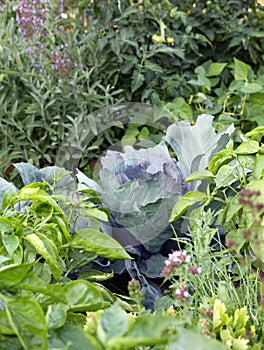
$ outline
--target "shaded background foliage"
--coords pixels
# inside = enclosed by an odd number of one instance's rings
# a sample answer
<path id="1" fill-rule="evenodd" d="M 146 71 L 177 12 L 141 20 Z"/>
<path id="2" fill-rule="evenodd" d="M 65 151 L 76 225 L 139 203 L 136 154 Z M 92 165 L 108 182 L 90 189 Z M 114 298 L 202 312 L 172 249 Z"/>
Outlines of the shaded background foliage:
<path id="1" fill-rule="evenodd" d="M 199 104 L 202 100 L 192 99 L 202 92 L 211 96 L 213 100 L 220 94 L 224 94 L 234 78 L 231 70 L 225 69 L 209 91 L 202 85 L 190 83 L 194 79 L 200 78 L 200 73 L 194 69 L 208 62 L 223 62 L 232 64 L 234 57 L 249 64 L 255 72 L 263 65 L 263 9 L 253 1 L 224 0 L 206 1 L 151 1 L 145 0 L 141 2 L 127 1 L 89 1 L 84 0 L 77 3 L 68 1 L 63 4 L 68 17 L 60 15 L 62 2 L 51 2 L 50 11 L 43 25 L 42 35 L 33 42 L 22 37 L 19 31 L 19 24 L 16 20 L 19 2 L 15 1 L 2 6 L 0 29 L 1 45 L 0 71 L 1 75 L 0 98 L 1 103 L 0 114 L 1 138 L 0 142 L 1 174 L 5 176 L 11 171 L 10 165 L 13 161 L 26 160 L 40 166 L 54 163 L 57 151 L 62 141 L 76 123 L 98 108 L 125 101 L 144 102 L 162 106 L 172 111 L 176 117 L 194 121 L 201 112 Z M 124 135 L 125 129 L 115 127 L 96 137 L 83 163 L 83 167 L 87 166 L 90 160 Z M 53 69 L 56 56 L 60 63 L 59 69 Z M 209 103 L 203 107 L 207 112 L 212 112 L 212 107 Z M 62 60 L 68 60 L 68 65 L 63 65 Z M 221 113 L 217 110 L 213 110 L 216 115 Z"/>

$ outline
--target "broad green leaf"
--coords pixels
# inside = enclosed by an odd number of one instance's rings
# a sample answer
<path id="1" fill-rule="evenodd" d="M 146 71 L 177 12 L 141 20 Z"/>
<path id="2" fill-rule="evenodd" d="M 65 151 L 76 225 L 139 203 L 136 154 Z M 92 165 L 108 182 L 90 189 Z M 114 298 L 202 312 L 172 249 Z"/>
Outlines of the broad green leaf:
<path id="1" fill-rule="evenodd" d="M 6 335 L 15 335 L 15 333 L 8 320 L 8 318 L 5 310 L 4 303 L 2 299 L 0 299 L 1 304 L 0 317 L 0 338 L 1 350 L 2 348 L 2 341 L 1 337 L 3 334 Z M 21 347 L 20 348 L 21 350 Z"/>
<path id="2" fill-rule="evenodd" d="M 225 124 L 230 125 L 232 123 L 236 124 L 238 122 L 237 118 L 233 117 L 228 114 L 223 113 L 219 115 L 218 120 L 220 122 L 222 122 L 218 124 Z M 218 110 L 220 111 L 223 109 Z M 220 107 L 222 107 L 221 105 Z"/>
<path id="3" fill-rule="evenodd" d="M 47 285 L 50 283 L 51 283 L 52 277 L 52 275 L 49 264 L 46 261 L 42 262 L 39 261 L 38 263 L 37 261 L 33 268 L 34 271 L 38 277 L 42 279 L 46 286 Z"/>
<path id="4" fill-rule="evenodd" d="M 176 203 L 172 211 L 169 221 L 171 222 L 176 220 L 191 206 L 196 203 L 205 203 L 208 198 L 206 194 L 201 192 L 196 191 L 198 192 L 191 192 L 187 193 L 179 198 L 179 199 Z"/>
<path id="5" fill-rule="evenodd" d="M 80 230 L 74 235 L 72 240 L 69 244 L 72 248 L 82 249 L 86 251 L 109 258 L 118 259 L 132 259 L 125 250 L 116 240 L 105 234 L 99 231 L 89 228 Z"/>
<path id="6" fill-rule="evenodd" d="M 258 92 L 262 90 L 263 88 L 263 86 L 259 84 L 255 83 L 248 83 L 250 84 L 245 84 L 244 87 L 241 88 L 241 91 L 244 93 L 249 93 L 249 94 Z"/>
<path id="7" fill-rule="evenodd" d="M 81 192 L 85 194 L 85 198 L 88 199 L 94 199 L 98 197 L 98 192 L 93 189 L 92 189 L 88 187 L 82 183 L 78 183 L 78 186 L 76 192 Z"/>
<path id="8" fill-rule="evenodd" d="M 88 270 L 85 270 L 79 273 L 81 274 L 78 275 L 78 279 L 84 279 L 93 282 L 98 282 L 107 280 L 113 277 L 114 276 L 114 272 L 110 273 L 105 273 L 101 271 L 97 270 L 93 270 L 92 269 Z"/>
<path id="9" fill-rule="evenodd" d="M 224 165 L 222 166 L 221 166 L 215 178 L 215 181 L 216 189 L 218 189 L 225 186 L 229 186 L 230 182 L 236 178 L 236 170 L 234 166 Z"/>
<path id="10" fill-rule="evenodd" d="M 33 246 L 37 253 L 41 255 L 49 264 L 52 272 L 55 278 L 58 279 L 60 278 L 63 270 L 62 262 L 60 259 L 59 255 L 58 250 L 54 242 L 45 235 L 39 232 L 37 233 L 32 233 L 24 236 L 24 239 L 31 243 L 32 247 Z"/>
<path id="11" fill-rule="evenodd" d="M 216 63 L 212 63 L 209 67 L 209 69 L 206 75 L 208 77 L 217 76 L 221 74 L 225 67 L 226 67 L 227 63 L 220 63 L 214 62 Z"/>
<path id="12" fill-rule="evenodd" d="M 66 320 L 67 325 L 72 326 L 78 326 L 78 327 L 83 329 L 87 322 L 87 315 L 83 313 L 69 312 L 68 310 L 67 315 L 67 322 Z M 101 310 L 100 310 L 101 312 L 103 311 Z"/>
<path id="13" fill-rule="evenodd" d="M 229 230 L 226 236 L 226 240 L 231 240 L 237 243 L 236 244 L 234 247 L 232 247 L 236 252 L 240 252 L 242 248 L 246 242 L 246 240 L 247 239 L 243 238 L 243 234 L 244 228 L 242 229 Z"/>
<path id="14" fill-rule="evenodd" d="M 104 350 L 99 347 L 95 347 L 91 341 L 86 337 L 84 333 L 81 329 L 70 325 L 66 325 L 49 333 L 49 349 L 68 350 Z M 42 349 L 40 346 L 39 350 Z"/>
<path id="15" fill-rule="evenodd" d="M 215 155 L 210 161 L 208 166 L 208 170 L 212 172 L 214 174 L 216 174 L 219 168 L 224 165 L 227 164 L 232 161 L 235 157 L 233 150 L 233 141 L 231 140 L 227 145 L 225 149 L 222 150 L 215 154 Z"/>
<path id="16" fill-rule="evenodd" d="M 21 344 L 25 350 L 40 350 L 38 349 L 48 350 L 48 336 L 47 332 L 45 316 L 41 307 L 33 295 L 17 295 L 10 297 L 5 297 L 3 298 L 5 302 L 7 316 L 10 324 L 19 339 Z"/>
<path id="17" fill-rule="evenodd" d="M 17 192 L 17 190 L 15 186 L 11 183 L 2 178 L 0 178 L 0 209 L 2 208 L 4 209 L 9 201 L 11 197 L 10 194 L 13 193 Z M 11 192 L 8 192 L 3 203 L 3 197 L 7 190 Z"/>
<path id="18" fill-rule="evenodd" d="M 0 289 L 10 288 L 21 282 L 29 272 L 32 269 L 33 263 L 29 263 L 31 264 L 10 265 L 5 266 L 1 268 L 0 269 Z"/>
<path id="19" fill-rule="evenodd" d="M 79 250 L 75 249 L 74 250 L 70 250 L 68 253 L 68 257 L 70 262 L 68 266 L 68 272 L 74 269 L 79 268 L 90 263 L 96 259 L 98 255 L 81 250 L 81 253 Z"/>
<path id="20" fill-rule="evenodd" d="M 163 68 L 159 65 L 156 63 L 152 62 L 148 60 L 146 60 L 145 63 L 145 68 L 155 72 L 163 73 Z"/>
<path id="21" fill-rule="evenodd" d="M 0 340 L 1 344 L 1 350 L 22 350 L 21 345 L 18 338 L 16 337 L 5 336 L 1 336 Z"/>
<path id="22" fill-rule="evenodd" d="M 165 105 L 165 108 L 170 110 L 173 114 L 180 117 L 181 119 L 186 120 L 192 120 L 192 113 L 193 115 L 192 109 L 188 103 L 181 97 L 175 97 L 172 102 L 170 102 Z"/>
<path id="23" fill-rule="evenodd" d="M 5 234 L 2 239 L 3 244 L 7 251 L 10 257 L 12 257 L 13 253 L 15 252 L 18 247 L 20 242 L 18 237 L 14 235 L 7 235 Z"/>
<path id="24" fill-rule="evenodd" d="M 248 154 L 238 154 L 237 159 L 240 165 L 244 168 L 246 168 L 253 171 L 255 167 L 256 155 Z"/>
<path id="25" fill-rule="evenodd" d="M 264 104 L 262 105 L 251 105 L 250 103 L 250 108 L 248 108 L 247 113 L 247 118 L 245 119 L 252 121 L 252 122 L 256 122 L 257 125 L 262 126 L 264 125 Z"/>
<path id="26" fill-rule="evenodd" d="M 214 174 L 216 174 L 219 168 L 224 165 L 230 163 L 235 157 L 233 150 L 234 152 L 234 143 L 232 140 L 227 144 L 226 148 L 218 152 L 210 161 L 208 166 L 208 170 L 212 172 Z"/>
<path id="27" fill-rule="evenodd" d="M 143 338 L 141 337 L 154 338 L 160 337 L 163 333 L 166 336 L 163 332 L 166 329 L 171 326 L 181 324 L 182 321 L 175 318 L 169 316 L 157 315 L 143 315 L 137 317 L 135 321 L 130 327 L 127 334 L 128 337 Z"/>
<path id="28" fill-rule="evenodd" d="M 113 338 L 108 341 L 107 346 L 107 350 L 114 350 L 118 349 L 127 350 L 138 349 L 143 347 L 147 347 L 148 348 L 157 345 L 166 344 L 168 340 L 168 337 L 162 336 L 164 337 L 146 337 L 148 336 L 139 337 L 135 338 L 135 337 L 126 336 L 126 337 Z"/>
<path id="29" fill-rule="evenodd" d="M 264 133 L 264 126 L 261 126 L 257 127 L 250 131 L 245 134 L 246 137 L 250 137 L 258 135 L 263 135 Z"/>
<path id="30" fill-rule="evenodd" d="M 242 205 L 238 202 L 237 197 L 233 197 L 231 201 L 227 206 L 226 214 L 225 219 L 226 222 L 229 222 L 233 217 L 242 207 Z"/>
<path id="31" fill-rule="evenodd" d="M 249 69 L 249 65 L 235 58 L 234 59 L 234 74 L 235 80 L 242 80 L 247 81 L 248 77 Z"/>
<path id="32" fill-rule="evenodd" d="M 4 255 L 0 255 L 0 265 L 3 265 L 1 264 L 8 262 L 6 261 L 11 261 L 12 259 L 11 258 Z M 16 261 L 15 263 L 17 263 Z"/>
<path id="33" fill-rule="evenodd" d="M 56 329 L 63 326 L 65 324 L 67 317 L 68 306 L 64 304 L 61 303 L 58 303 L 49 305 L 46 313 L 46 321 L 48 330 L 55 329 Z"/>
<path id="34" fill-rule="evenodd" d="M 128 327 L 128 317 L 126 313 L 122 308 L 119 302 L 116 301 L 110 308 L 105 311 L 100 319 L 99 329 L 98 331 L 100 335 L 102 338 L 102 342 L 107 342 L 112 338 L 119 337 L 123 336 L 126 332 Z"/>
<path id="35" fill-rule="evenodd" d="M 140 346 L 152 346 L 167 343 L 169 336 L 167 329 L 174 326 L 181 324 L 181 321 L 175 318 L 167 316 L 159 315 L 144 315 L 137 317 L 130 327 L 126 335 L 122 337 L 111 338 L 107 344 L 107 349 L 112 349 L 114 350 L 117 345 L 121 350 L 131 349 Z"/>
<path id="36" fill-rule="evenodd" d="M 4 209 L 8 206 L 13 195 L 14 195 L 18 192 L 17 191 L 16 187 L 11 184 L 8 188 L 4 193 L 2 197 L 2 209 Z"/>
<path id="37" fill-rule="evenodd" d="M 67 242 L 71 240 L 71 238 L 70 229 L 66 219 L 64 215 L 59 215 L 53 214 L 52 218 L 52 222 L 54 222 L 59 228 L 62 232 L 64 237 L 64 240 Z"/>
<path id="38" fill-rule="evenodd" d="M 258 142 L 254 140 L 248 140 L 239 145 L 235 151 L 236 154 L 253 154 L 258 152 L 260 147 Z"/>
<path id="39" fill-rule="evenodd" d="M 198 170 L 194 172 L 189 176 L 187 178 L 185 181 L 185 183 L 194 181 L 199 180 L 207 179 L 211 179 L 215 177 L 215 175 L 211 172 L 207 170 L 203 169 L 204 170 Z"/>
<path id="40" fill-rule="evenodd" d="M 263 106 L 264 94 L 264 93 L 263 93 L 257 92 L 259 93 L 250 94 L 249 98 L 251 103 L 254 105 L 256 105 Z M 253 130 L 255 130 L 254 128 Z"/>
<path id="41" fill-rule="evenodd" d="M 264 155 L 261 155 L 257 154 L 255 161 L 253 173 L 254 176 L 259 179 L 263 176 L 264 162 Z"/>
<path id="42" fill-rule="evenodd" d="M 133 93 L 144 83 L 144 79 L 145 79 L 143 74 L 142 74 L 137 70 L 136 70 L 133 72 L 131 86 L 132 93 Z"/>
<path id="43" fill-rule="evenodd" d="M 54 213 L 58 213 L 59 214 L 64 215 L 63 211 L 62 210 L 56 202 L 47 192 L 43 190 L 38 187 L 33 187 L 38 183 L 34 183 L 34 184 L 23 187 L 16 195 L 12 197 L 12 204 L 14 204 L 18 202 L 28 201 L 32 201 L 33 203 L 37 201 L 42 203 L 46 203 L 47 205 L 51 206 L 54 211 Z"/>
<path id="44" fill-rule="evenodd" d="M 150 132 L 148 128 L 147 127 L 143 127 L 140 132 L 138 136 L 138 139 L 142 141 L 143 140 L 147 139 L 149 136 Z"/>
<path id="45" fill-rule="evenodd" d="M 18 219 L 14 218 L 16 217 L 8 216 L 4 216 L 0 218 L 0 231 L 3 232 L 12 232 L 12 229 L 14 229 L 18 223 Z"/>
<path id="46" fill-rule="evenodd" d="M 69 283 L 64 286 L 64 290 L 68 303 L 70 311 L 96 311 L 99 309 L 105 308 L 108 304 L 104 299 L 102 293 L 90 282 L 83 280 L 76 280 Z"/>
<path id="47" fill-rule="evenodd" d="M 225 350 L 226 346 L 219 341 L 203 335 L 202 334 L 188 329 L 181 328 L 177 330 L 177 336 L 169 342 L 168 350 L 181 350 L 185 349 L 202 350 L 206 350 L 210 349 L 217 350 Z"/>
<path id="48" fill-rule="evenodd" d="M 174 48 L 164 45 L 158 45 L 155 50 L 155 53 L 159 53 L 158 52 L 162 53 L 173 54 L 184 60 L 185 56 L 184 55 L 184 51 L 182 49 Z"/>
<path id="49" fill-rule="evenodd" d="M 103 221 L 108 221 L 108 215 L 103 211 L 99 209 L 95 208 L 90 208 L 88 209 L 83 209 L 81 210 L 81 214 L 85 216 L 92 217 L 98 220 Z"/>
<path id="50" fill-rule="evenodd" d="M 54 213 L 53 206 L 50 205 L 50 203 L 44 202 L 40 202 L 36 201 L 31 204 L 31 209 L 35 210 L 34 211 L 34 213 L 39 219 L 40 217 L 43 221 L 45 220 L 46 222 L 51 219 Z"/>
<path id="51" fill-rule="evenodd" d="M 121 138 L 124 139 L 129 139 L 136 138 L 139 133 L 139 131 L 138 126 L 134 124 L 130 124 L 127 128 L 125 132 L 125 135 Z"/>
<path id="52" fill-rule="evenodd" d="M 21 282 L 14 287 L 13 286 L 14 290 L 22 290 L 20 289 L 31 291 L 36 293 L 40 293 L 49 297 L 49 301 L 52 302 L 61 302 L 65 304 L 67 303 L 67 299 L 66 298 L 63 290 L 63 286 L 60 284 L 49 284 L 47 285 L 41 278 L 37 276 L 35 271 L 30 271 Z"/>
<path id="53" fill-rule="evenodd" d="M 264 203 L 264 179 L 259 179 L 261 180 L 256 179 L 256 180 L 251 181 L 247 186 L 248 189 L 253 190 L 260 191 L 262 195 L 258 196 L 258 202 Z"/>

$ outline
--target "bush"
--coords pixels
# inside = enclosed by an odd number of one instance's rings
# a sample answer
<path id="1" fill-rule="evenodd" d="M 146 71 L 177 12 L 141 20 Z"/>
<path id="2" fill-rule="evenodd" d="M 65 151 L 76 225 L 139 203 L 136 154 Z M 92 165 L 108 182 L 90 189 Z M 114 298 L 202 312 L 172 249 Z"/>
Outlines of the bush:
<path id="1" fill-rule="evenodd" d="M 84 118 L 93 110 L 121 101 L 149 102 L 158 106 L 178 98 L 175 110 L 180 118 L 193 120 L 200 113 L 193 112 L 188 103 L 190 96 L 197 93 L 197 87 L 188 82 L 196 75 L 195 68 L 210 59 L 220 62 L 232 62 L 234 56 L 247 61 L 253 68 L 263 63 L 262 7 L 255 5 L 255 1 L 200 1 L 196 3 L 190 1 L 152 2 L 145 0 L 140 5 L 131 1 L 113 2 L 114 1 L 79 2 L 74 19 L 69 16 L 65 19 L 59 16 L 59 6 L 46 4 L 49 9 L 39 28 L 35 28 L 34 40 L 21 31 L 22 25 L 15 19 L 21 8 L 17 5 L 2 8 L 0 31 L 2 53 L 0 61 L 1 77 L 0 98 L 1 102 L 0 117 L 2 136 L 0 145 L 1 171 L 5 173 L 9 171 L 9 164 L 16 160 L 26 160 L 38 165 L 53 164 L 59 146 L 77 120 Z M 95 140 L 94 150 L 121 138 L 125 131 L 115 128 L 111 133 L 100 139 Z M 230 79 L 230 75 L 224 75 L 222 79 Z"/>

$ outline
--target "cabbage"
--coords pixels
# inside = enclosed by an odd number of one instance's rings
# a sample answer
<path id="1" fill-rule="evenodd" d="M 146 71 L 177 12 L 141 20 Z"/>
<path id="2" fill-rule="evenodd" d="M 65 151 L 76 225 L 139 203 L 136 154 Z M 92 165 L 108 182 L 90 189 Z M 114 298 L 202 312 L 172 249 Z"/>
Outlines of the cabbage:
<path id="1" fill-rule="evenodd" d="M 102 224 L 103 230 L 114 237 L 125 246 L 143 243 L 146 247 L 148 242 L 160 235 L 160 244 L 164 243 L 165 235 L 160 234 L 168 227 L 168 220 L 173 207 L 181 195 L 198 187 L 202 190 L 200 181 L 184 184 L 185 179 L 194 171 L 206 169 L 210 160 L 216 152 L 224 148 L 234 129 L 233 125 L 223 132 L 217 134 L 212 126 L 213 116 L 204 114 L 198 117 L 196 123 L 193 127 L 189 121 L 181 121 L 168 127 L 166 134 L 160 144 L 148 149 L 136 149 L 131 146 L 125 146 L 124 152 L 108 150 L 105 156 L 100 159 L 102 168 L 99 173 L 100 186 L 94 181 L 88 178 L 78 170 L 77 175 L 78 180 L 100 192 L 103 205 L 110 210 L 112 217 L 109 226 Z M 178 160 L 171 158 L 165 142 L 169 143 L 176 155 Z M 201 185 L 205 185 L 205 180 Z"/>
<path id="2" fill-rule="evenodd" d="M 182 193 L 182 180 L 179 171 L 175 162 L 170 156 L 168 149 L 164 141 L 152 148 L 135 150 L 132 146 L 125 146 L 124 153 L 110 150 L 107 151 L 105 156 L 101 158 L 101 163 L 102 167 L 99 173 L 102 204 L 110 210 L 112 215 L 112 227 L 108 229 L 108 233 L 126 245 L 135 245 L 146 242 L 158 235 L 168 226 L 168 220 L 172 209 L 177 200 Z M 91 179 L 86 178 L 79 170 L 77 176 L 79 182 L 83 182 L 90 186 L 92 185 Z"/>

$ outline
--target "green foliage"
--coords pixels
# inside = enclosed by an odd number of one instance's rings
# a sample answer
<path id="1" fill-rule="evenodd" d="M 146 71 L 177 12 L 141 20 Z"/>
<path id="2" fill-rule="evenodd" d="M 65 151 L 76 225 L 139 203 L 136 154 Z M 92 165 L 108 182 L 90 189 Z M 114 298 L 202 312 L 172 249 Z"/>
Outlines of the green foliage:
<path id="1" fill-rule="evenodd" d="M 196 93 L 192 96 L 190 104 L 200 113 L 211 113 L 217 117 L 217 123 L 218 127 L 222 128 L 233 122 L 236 125 L 244 132 L 249 131 L 254 126 L 263 124 L 263 109 L 261 101 L 263 93 L 263 70 L 261 65 L 255 73 L 250 65 L 234 57 L 233 63 L 228 64 L 224 63 L 219 66 L 219 64 L 211 60 L 204 63 L 195 69 L 196 78 L 188 81 L 196 89 Z"/>
<path id="2" fill-rule="evenodd" d="M 201 335 L 197 330 L 185 329 L 183 321 L 171 316 L 154 314 L 150 315 L 140 315 L 136 318 L 124 311 L 121 306 L 117 301 L 108 309 L 102 313 L 89 313 L 87 319 L 85 327 L 85 332 L 89 334 L 89 339 L 96 337 L 100 342 L 98 349 L 120 350 L 139 349 L 143 346 L 154 350 L 159 345 L 158 349 L 173 349 L 186 347 L 192 344 L 196 350 L 204 349 L 209 346 L 214 346 L 215 349 L 224 349 L 225 347 L 219 342 Z"/>
<path id="3" fill-rule="evenodd" d="M 0 26 L 0 32 L 2 52 L 0 63 L 1 79 L 1 107 L 0 116 L 1 134 L 0 155 L 2 172 L 8 171 L 9 164 L 16 160 L 25 160 L 34 162 L 37 166 L 54 163 L 57 149 L 67 134 L 79 119 L 83 119 L 93 110 L 120 101 L 114 97 L 119 91 L 112 91 L 109 85 L 103 86 L 100 81 L 91 79 L 92 67 L 85 64 L 86 59 L 83 55 L 86 45 L 80 37 L 84 34 L 82 30 L 67 34 L 66 29 L 67 24 L 55 12 L 56 8 L 52 8 L 49 20 L 45 22 L 48 35 L 39 40 L 44 49 L 38 49 L 38 42 L 24 41 L 19 32 L 14 17 L 9 18 L 6 13 L 1 15 Z M 62 52 L 61 45 L 67 45 L 71 65 L 71 69 L 64 77 L 52 69 L 52 61 L 51 56 L 53 51 Z M 35 56 L 30 56 L 29 49 L 35 51 Z M 78 47 L 74 46 L 78 42 Z"/>
<path id="4" fill-rule="evenodd" d="M 23 160 L 33 162 L 38 166 L 54 163 L 57 149 L 69 131 L 78 126 L 78 122 L 95 110 L 122 101 L 150 102 L 155 105 L 162 105 L 174 113 L 173 121 L 178 118 L 193 120 L 203 111 L 219 115 L 219 125 L 228 124 L 236 120 L 242 121 L 248 131 L 254 122 L 261 125 L 263 111 L 260 103 L 263 85 L 261 69 L 257 73 L 257 69 L 263 62 L 263 32 L 263 9 L 252 1 L 214 1 L 184 2 L 176 0 L 163 2 L 145 0 L 140 4 L 128 0 L 120 2 L 109 1 L 79 2 L 75 9 L 75 18 L 63 18 L 58 14 L 59 6 L 58 2 L 51 1 L 50 13 L 43 29 L 46 34 L 35 41 L 23 39 L 19 33 L 14 11 L 18 3 L 3 8 L 0 24 L 1 49 L 0 72 L 1 87 L 0 92 L 0 123 L 2 134 L 0 146 L 1 172 L 5 174 L 11 172 L 10 162 Z M 107 122 L 91 118 L 91 131 L 94 137 L 86 159 L 82 166 L 87 167 L 89 162 L 103 149 L 123 137 L 126 131 L 117 126 L 97 136 L 97 125 Z M 69 71 L 62 73 L 53 69 L 52 52 L 66 53 L 70 61 Z M 235 71 L 233 84 L 229 64 L 234 62 L 236 56 L 234 67 Z M 64 8 L 73 10 L 71 4 L 67 2 Z M 146 137 L 146 128 L 141 133 L 140 138 Z M 257 75 L 255 79 L 251 67 Z"/>
<path id="5" fill-rule="evenodd" d="M 82 204 L 90 204 L 85 216 L 94 220 L 107 220 L 106 212 L 96 208 L 95 203 L 101 203 L 95 192 L 83 187 L 79 189 L 84 193 L 78 201 L 68 203 L 69 198 L 65 197 L 61 191 L 65 183 L 69 185 L 69 175 L 65 170 L 54 167 L 54 169 L 47 168 L 39 170 L 32 166 L 23 163 L 17 166 L 25 182 L 36 179 L 40 174 L 39 182 L 34 182 L 17 190 L 14 186 L 6 187 L 2 196 L 2 208 L 0 212 L 0 229 L 1 233 L 0 248 L 1 305 L 0 324 L 0 332 L 1 346 L 9 346 L 11 337 L 17 337 L 18 342 L 17 349 L 55 349 L 59 347 L 73 349 L 74 342 L 78 341 L 78 347 L 89 349 L 96 349 L 81 330 L 86 318 L 81 313 L 99 310 L 109 306 L 109 301 L 118 298 L 106 290 L 103 293 L 99 285 L 91 281 L 81 278 L 73 281 L 69 278 L 71 271 L 84 265 L 93 260 L 99 255 L 114 259 L 129 259 L 130 257 L 126 252 L 116 241 L 95 229 L 91 228 L 84 230 L 89 237 L 83 236 L 81 231 L 71 232 L 75 227 L 72 220 L 75 214 L 66 217 L 66 213 L 73 204 L 82 208 Z M 78 233 L 82 238 L 82 246 L 73 244 Z M 99 280 L 104 280 L 110 278 L 112 274 L 101 274 Z M 91 271 L 90 280 L 98 280 L 96 273 Z"/>
<path id="6" fill-rule="evenodd" d="M 166 222 L 170 214 L 171 227 L 149 241 L 148 236 L 142 245 L 125 249 L 113 238 L 100 231 L 109 228 L 116 210 L 126 210 L 126 215 L 120 215 L 119 224 L 136 227 L 140 237 L 160 231 L 158 219 L 149 227 L 143 219 L 152 219 L 161 198 L 160 187 L 151 182 L 142 191 L 142 181 L 135 187 L 130 180 L 122 193 L 108 171 L 104 173 L 106 189 L 111 185 L 111 193 L 105 189 L 104 197 L 88 185 L 76 185 L 74 179 L 63 169 L 56 167 L 37 168 L 28 163 L 16 164 L 12 177 L 19 173 L 25 186 L 20 189 L 0 177 L 0 341 L 2 350 L 41 349 L 45 350 L 70 349 L 100 350 L 151 349 L 261 349 L 263 341 L 263 207 L 264 203 L 263 110 L 263 8 L 254 1 L 224 0 L 206 1 L 85 1 L 75 4 L 65 1 L 65 9 L 75 13 L 75 17 L 64 18 L 58 15 L 59 1 L 51 1 L 50 11 L 39 40 L 23 39 L 18 29 L 15 12 L 18 1 L 1 4 L 0 29 L 0 82 L 1 172 L 7 176 L 16 160 L 29 160 L 38 166 L 53 164 L 60 144 L 71 131 L 85 127 L 92 136 L 88 149 L 84 150 L 82 140 L 76 146 L 76 155 L 85 151 L 80 168 L 89 166 L 89 162 L 111 144 L 121 141 L 121 146 L 140 144 L 150 147 L 142 153 L 142 158 L 153 159 L 164 187 L 165 162 L 160 161 L 165 149 L 154 160 L 153 144 L 160 142 L 159 124 L 165 120 L 166 125 L 181 119 L 186 120 L 169 128 L 166 137 L 176 155 L 178 191 L 174 192 L 173 204 L 160 211 Z M 122 123 L 111 124 L 111 129 L 100 131 L 110 122 L 105 112 L 90 114 L 96 109 L 127 101 L 145 102 L 164 107 L 165 111 L 148 124 L 141 110 L 136 115 L 137 121 L 126 128 Z M 168 253 L 183 244 L 191 258 L 190 265 L 176 266 L 161 286 L 162 270 Z M 126 271 L 132 279 L 128 286 L 129 297 L 114 294 L 104 286 L 114 275 L 114 263 L 119 264 L 119 273 Z M 54 69 L 54 51 L 70 60 L 69 65 Z M 104 272 L 95 269 L 96 260 L 106 258 L 110 269 L 103 267 Z M 228 142 L 233 126 L 223 132 L 232 122 L 241 130 Z M 184 302 L 179 297 L 179 287 L 189 296 Z M 211 124 L 212 118 L 207 114 L 214 114 L 217 135 Z M 135 193 L 140 200 L 141 205 L 135 206 Z M 101 206 L 103 197 L 109 210 Z M 131 263 L 129 252 L 135 258 Z M 198 117 L 203 112 L 208 116 Z"/>
<path id="7" fill-rule="evenodd" d="M 248 311 L 246 306 L 239 309 L 236 309 L 232 315 L 227 311 L 225 303 L 218 299 L 215 299 L 213 307 L 213 318 L 208 327 L 208 331 L 215 334 L 218 339 L 219 337 L 228 350 L 229 349 L 245 350 L 250 348 L 250 341 L 254 340 L 256 335 L 255 331 L 255 327 L 251 320 L 249 324 L 249 318 Z M 253 348 L 256 349 L 260 348 L 260 344 L 255 343 Z"/>

